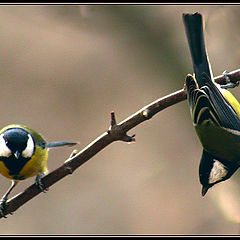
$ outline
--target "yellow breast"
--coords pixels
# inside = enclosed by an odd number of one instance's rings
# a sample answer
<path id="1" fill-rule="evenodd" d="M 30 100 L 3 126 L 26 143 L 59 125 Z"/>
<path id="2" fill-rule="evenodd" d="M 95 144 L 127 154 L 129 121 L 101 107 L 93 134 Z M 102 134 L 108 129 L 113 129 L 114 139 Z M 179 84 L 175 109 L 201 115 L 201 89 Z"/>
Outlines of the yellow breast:
<path id="1" fill-rule="evenodd" d="M 48 149 L 43 149 L 38 146 L 36 146 L 35 149 L 35 151 L 32 157 L 31 158 L 23 167 L 19 172 L 19 173 L 17 176 L 18 179 L 25 179 L 30 177 L 35 176 L 42 172 L 47 172 L 47 167 L 48 153 Z M 14 176 L 10 175 L 9 174 L 9 170 L 4 164 L 1 160 L 0 163 L 0 173 L 4 176 L 13 180 Z"/>

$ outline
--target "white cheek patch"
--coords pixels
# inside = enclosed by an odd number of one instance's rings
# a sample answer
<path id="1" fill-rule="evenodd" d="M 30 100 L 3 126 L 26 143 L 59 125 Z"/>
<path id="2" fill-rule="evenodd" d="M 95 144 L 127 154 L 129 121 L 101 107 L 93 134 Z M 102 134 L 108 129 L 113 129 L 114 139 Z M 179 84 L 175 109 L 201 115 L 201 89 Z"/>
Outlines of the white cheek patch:
<path id="1" fill-rule="evenodd" d="M 32 156 L 34 152 L 34 142 L 31 135 L 29 134 L 28 133 L 28 138 L 27 145 L 25 149 L 22 153 L 22 156 L 26 158 L 28 158 Z"/>
<path id="2" fill-rule="evenodd" d="M 7 147 L 4 137 L 3 139 L 3 134 L 1 134 L 0 137 L 0 156 L 3 157 L 9 157 L 11 154 L 11 150 Z"/>
<path id="3" fill-rule="evenodd" d="M 213 168 L 211 170 L 209 177 L 209 184 L 215 183 L 216 182 L 220 180 L 226 176 L 228 172 L 224 165 L 220 162 L 216 160 L 214 160 Z"/>

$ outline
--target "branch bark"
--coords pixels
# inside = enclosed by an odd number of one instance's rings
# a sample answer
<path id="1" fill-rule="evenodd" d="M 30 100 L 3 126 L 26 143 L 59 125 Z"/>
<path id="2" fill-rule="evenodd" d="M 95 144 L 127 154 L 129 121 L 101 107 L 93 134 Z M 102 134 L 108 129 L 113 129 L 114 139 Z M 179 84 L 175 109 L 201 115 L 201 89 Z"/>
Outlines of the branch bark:
<path id="1" fill-rule="evenodd" d="M 48 188 L 60 180 L 68 175 L 73 173 L 76 169 L 82 165 L 90 159 L 100 151 L 110 144 L 115 141 L 121 141 L 130 142 L 135 141 L 134 135 L 132 136 L 127 135 L 128 131 L 141 123 L 152 118 L 156 114 L 164 109 L 182 101 L 187 98 L 186 91 L 182 89 L 175 92 L 164 97 L 160 98 L 144 107 L 118 124 L 117 124 L 114 112 L 111 113 L 111 121 L 110 128 L 78 153 L 75 149 L 68 159 L 64 163 L 64 164 L 56 169 L 45 176 L 42 180 L 46 187 Z M 6 206 L 6 215 L 14 212 L 20 207 L 33 198 L 38 195 L 41 191 L 36 184 L 33 184 L 22 192 L 7 201 Z M 240 69 L 238 69 L 229 73 L 228 74 L 231 82 L 235 83 L 240 81 Z M 215 81 L 220 84 L 226 84 L 225 76 L 221 75 L 214 78 Z"/>

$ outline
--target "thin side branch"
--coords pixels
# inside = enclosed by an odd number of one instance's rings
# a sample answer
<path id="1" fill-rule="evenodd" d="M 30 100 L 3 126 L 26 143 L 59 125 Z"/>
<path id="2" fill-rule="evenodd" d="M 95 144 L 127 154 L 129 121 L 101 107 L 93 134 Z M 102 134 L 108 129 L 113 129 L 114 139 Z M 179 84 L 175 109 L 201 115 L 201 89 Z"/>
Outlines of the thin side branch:
<path id="1" fill-rule="evenodd" d="M 162 98 L 160 98 L 144 107 L 118 124 L 117 125 L 115 114 L 114 112 L 111 112 L 110 128 L 78 153 L 76 149 L 73 151 L 69 158 L 65 161 L 63 165 L 51 172 L 42 179 L 44 185 L 48 188 L 60 180 L 68 175 L 73 173 L 76 169 L 82 165 L 90 159 L 100 151 L 113 142 L 118 140 L 123 141 L 130 142 L 135 141 L 134 135 L 130 136 L 126 134 L 128 131 L 141 123 L 152 118 L 156 114 L 166 108 L 182 101 L 187 98 L 186 91 L 183 89 L 177 91 Z M 20 207 L 27 202 L 39 194 L 41 191 L 36 184 L 33 184 L 22 192 L 7 201 L 6 208 L 6 215 L 14 212 Z M 231 82 L 235 83 L 240 81 L 240 69 L 228 73 Z M 225 76 L 221 75 L 217 77 L 216 76 L 215 81 L 220 84 L 226 84 Z"/>

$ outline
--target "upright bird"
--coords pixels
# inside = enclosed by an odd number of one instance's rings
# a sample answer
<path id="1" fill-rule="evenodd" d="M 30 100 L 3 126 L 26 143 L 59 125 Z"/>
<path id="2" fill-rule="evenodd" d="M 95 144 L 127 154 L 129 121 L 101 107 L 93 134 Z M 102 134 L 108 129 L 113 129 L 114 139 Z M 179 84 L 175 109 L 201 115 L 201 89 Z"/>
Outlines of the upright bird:
<path id="1" fill-rule="evenodd" d="M 202 184 L 202 195 L 204 196 L 213 185 L 225 180 L 229 179 L 240 166 L 240 104 L 236 99 L 226 88 L 231 87 L 235 84 L 230 83 L 222 87 L 215 83 L 213 77 L 205 46 L 202 15 L 199 12 L 194 14 L 183 14 L 183 20 L 187 37 L 193 65 L 194 75 L 188 74 L 186 78 L 186 86 L 189 106 L 194 127 L 203 147 L 202 156 L 200 161 L 199 172 L 200 183 Z"/>
<path id="2" fill-rule="evenodd" d="M 16 124 L 12 124 L 7 126 L 0 130 L 0 174 L 12 180 L 12 185 L 4 195 L 0 201 L 0 215 L 5 217 L 6 202 L 10 193 L 17 184 L 20 181 L 30 177 L 36 176 L 36 183 L 42 191 L 47 190 L 41 180 L 41 179 L 47 172 L 48 149 L 61 146 L 71 145 L 75 145 L 77 142 L 53 142 L 47 143 L 39 133 L 28 127 L 21 125 Z"/>

